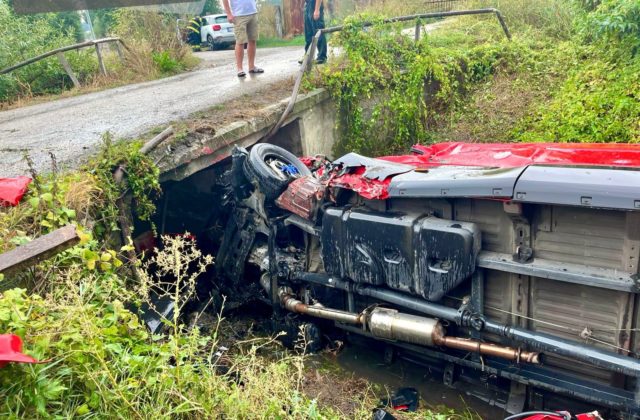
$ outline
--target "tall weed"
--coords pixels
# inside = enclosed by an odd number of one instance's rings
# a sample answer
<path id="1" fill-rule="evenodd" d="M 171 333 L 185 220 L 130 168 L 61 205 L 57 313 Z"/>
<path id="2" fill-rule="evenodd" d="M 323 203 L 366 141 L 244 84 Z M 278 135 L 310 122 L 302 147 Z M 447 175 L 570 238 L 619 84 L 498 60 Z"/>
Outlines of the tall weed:
<path id="1" fill-rule="evenodd" d="M 183 68 L 190 68 L 198 61 L 194 59 L 188 46 L 182 45 L 176 34 L 175 21 L 172 16 L 131 9 L 120 9 L 115 12 L 115 19 L 114 32 L 126 41 L 128 48 L 125 55 L 126 71 L 136 74 L 142 74 L 152 77 L 164 73 L 173 73 Z"/>

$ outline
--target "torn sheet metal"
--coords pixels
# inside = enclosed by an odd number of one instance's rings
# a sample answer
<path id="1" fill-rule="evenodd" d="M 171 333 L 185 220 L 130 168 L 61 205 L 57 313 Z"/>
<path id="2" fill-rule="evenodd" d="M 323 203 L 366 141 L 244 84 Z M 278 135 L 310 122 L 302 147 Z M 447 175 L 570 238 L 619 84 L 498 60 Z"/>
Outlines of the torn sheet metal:
<path id="1" fill-rule="evenodd" d="M 389 177 L 392 176 L 408 172 L 414 169 L 415 167 L 411 165 L 407 165 L 378 159 L 365 157 L 355 153 L 350 153 L 333 162 L 340 165 L 345 169 L 364 167 L 365 169 L 363 176 L 369 179 L 383 181 Z"/>

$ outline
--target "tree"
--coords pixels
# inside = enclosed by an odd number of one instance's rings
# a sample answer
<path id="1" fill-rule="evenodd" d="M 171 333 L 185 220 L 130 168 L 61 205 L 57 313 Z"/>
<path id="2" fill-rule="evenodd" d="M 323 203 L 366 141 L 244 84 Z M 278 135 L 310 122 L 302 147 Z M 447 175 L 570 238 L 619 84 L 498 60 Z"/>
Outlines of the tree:
<path id="1" fill-rule="evenodd" d="M 213 14 L 217 14 L 222 13 L 222 8 L 219 0 L 207 0 L 203 9 L 202 14 L 204 15 Z"/>

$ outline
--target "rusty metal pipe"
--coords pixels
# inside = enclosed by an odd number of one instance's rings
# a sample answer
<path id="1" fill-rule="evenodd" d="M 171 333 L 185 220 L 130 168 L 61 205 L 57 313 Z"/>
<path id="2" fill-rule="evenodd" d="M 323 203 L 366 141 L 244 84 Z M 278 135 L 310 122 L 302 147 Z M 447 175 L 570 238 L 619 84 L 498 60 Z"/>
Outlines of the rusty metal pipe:
<path id="1" fill-rule="evenodd" d="M 505 359 L 517 362 L 526 362 L 536 364 L 540 364 L 540 353 L 525 351 L 522 350 L 490 343 L 484 343 L 474 340 L 464 338 L 445 336 L 435 338 L 436 344 L 444 347 L 462 350 Z"/>
<path id="2" fill-rule="evenodd" d="M 308 305 L 288 294 L 283 293 L 281 296 L 281 301 L 284 308 L 292 312 L 303 314 L 325 319 L 333 320 L 339 322 L 358 325 L 362 324 L 362 315 L 328 308 L 318 305 Z"/>
<path id="3" fill-rule="evenodd" d="M 506 359 L 517 362 L 540 363 L 540 354 L 536 352 L 530 352 L 489 343 L 484 343 L 469 339 L 445 336 L 444 326 L 436 319 L 401 313 L 394 309 L 384 308 L 378 308 L 358 314 L 324 307 L 320 305 L 308 305 L 297 299 L 283 290 L 280 290 L 280 299 L 283 307 L 289 311 L 348 324 L 363 325 L 374 336 L 378 338 L 395 341 L 401 341 L 430 347 L 439 346 L 467 351 Z"/>

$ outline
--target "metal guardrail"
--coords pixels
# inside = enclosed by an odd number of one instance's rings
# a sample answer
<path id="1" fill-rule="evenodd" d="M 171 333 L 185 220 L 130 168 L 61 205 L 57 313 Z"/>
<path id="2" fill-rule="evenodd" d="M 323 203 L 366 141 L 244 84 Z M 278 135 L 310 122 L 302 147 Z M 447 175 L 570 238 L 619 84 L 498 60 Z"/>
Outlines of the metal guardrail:
<path id="1" fill-rule="evenodd" d="M 71 79 L 76 87 L 80 87 L 80 84 L 71 67 L 64 56 L 64 52 L 92 46 L 95 46 L 100 72 L 105 76 L 107 73 L 100 49 L 100 44 L 109 43 L 115 43 L 117 52 L 122 61 L 124 58 L 120 45 L 126 49 L 128 49 L 121 39 L 116 37 L 109 37 L 96 40 L 92 40 L 52 50 L 37 56 L 21 62 L 7 68 L 0 70 L 0 74 L 6 74 L 20 68 L 54 55 L 57 55 L 60 62 L 64 69 Z"/>
<path id="2" fill-rule="evenodd" d="M 321 35 L 340 31 L 344 29 L 345 25 L 340 25 L 318 30 L 314 36 L 308 50 L 305 55 L 299 72 L 294 85 L 293 91 L 288 104 L 279 120 L 265 136 L 261 141 L 266 141 L 274 135 L 280 128 L 293 108 L 299 91 L 303 75 L 311 70 L 313 61 L 317 47 L 318 41 Z M 469 15 L 494 14 L 498 20 L 507 38 L 511 41 L 511 35 L 501 12 L 494 8 L 478 9 L 427 13 L 389 18 L 382 21 L 386 24 L 416 20 L 415 33 L 415 41 L 419 40 L 420 36 L 420 30 L 423 19 L 438 18 Z M 372 26 L 376 23 L 370 22 L 365 22 L 361 24 L 363 28 Z"/>

